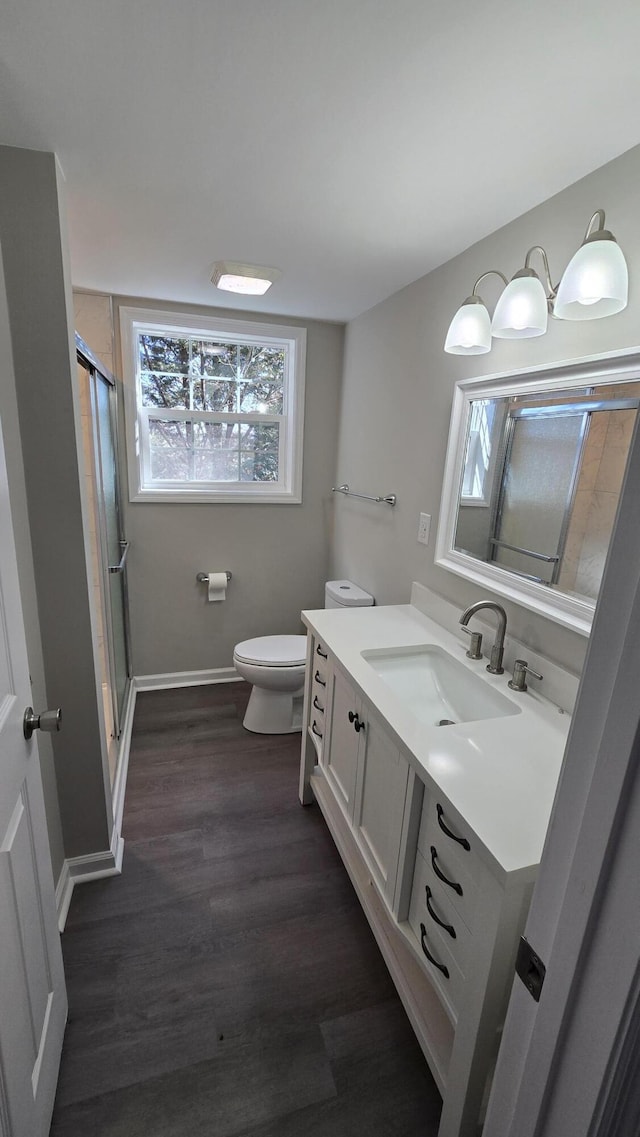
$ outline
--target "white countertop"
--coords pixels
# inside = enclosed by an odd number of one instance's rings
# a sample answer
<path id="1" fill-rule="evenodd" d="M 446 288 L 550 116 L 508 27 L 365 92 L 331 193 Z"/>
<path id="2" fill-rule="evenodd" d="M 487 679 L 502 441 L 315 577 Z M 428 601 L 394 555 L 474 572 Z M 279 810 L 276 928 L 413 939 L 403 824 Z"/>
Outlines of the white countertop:
<path id="1" fill-rule="evenodd" d="M 376 707 L 424 783 L 438 786 L 483 844 L 494 869 L 511 872 L 529 868 L 540 861 L 571 717 L 530 688 L 524 693 L 513 692 L 507 687 L 508 673 L 496 677 L 486 673 L 486 661 L 471 661 L 465 656 L 467 645 L 411 605 L 304 611 L 302 620 L 323 642 L 349 676 L 360 693 Z M 362 651 L 431 644 L 441 647 L 519 707 L 521 714 L 439 727 L 422 724 L 361 656 Z"/>

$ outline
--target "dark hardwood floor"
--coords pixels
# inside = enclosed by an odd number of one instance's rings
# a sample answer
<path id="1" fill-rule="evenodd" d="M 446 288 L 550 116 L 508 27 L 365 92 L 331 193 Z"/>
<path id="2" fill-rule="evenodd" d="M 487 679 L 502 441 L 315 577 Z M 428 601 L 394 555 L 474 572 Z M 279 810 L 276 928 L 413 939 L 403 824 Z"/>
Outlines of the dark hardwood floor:
<path id="1" fill-rule="evenodd" d="M 244 682 L 139 694 L 137 700 L 123 832 L 126 843 L 122 876 L 76 887 L 63 940 L 70 1008 L 51 1137 L 333 1137 L 432 1137 L 437 1131 L 441 1100 L 318 807 L 301 808 L 297 796 L 300 736 L 262 736 L 246 733 L 241 724 L 249 689 Z"/>

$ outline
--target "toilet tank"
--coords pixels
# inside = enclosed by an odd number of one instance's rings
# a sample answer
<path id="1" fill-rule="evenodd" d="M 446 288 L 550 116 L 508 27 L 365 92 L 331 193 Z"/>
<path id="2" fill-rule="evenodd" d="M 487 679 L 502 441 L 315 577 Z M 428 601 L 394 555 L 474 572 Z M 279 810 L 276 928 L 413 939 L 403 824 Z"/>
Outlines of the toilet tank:
<path id="1" fill-rule="evenodd" d="M 374 599 L 371 595 L 349 580 L 336 580 L 325 583 L 325 608 L 370 606 L 374 604 Z"/>

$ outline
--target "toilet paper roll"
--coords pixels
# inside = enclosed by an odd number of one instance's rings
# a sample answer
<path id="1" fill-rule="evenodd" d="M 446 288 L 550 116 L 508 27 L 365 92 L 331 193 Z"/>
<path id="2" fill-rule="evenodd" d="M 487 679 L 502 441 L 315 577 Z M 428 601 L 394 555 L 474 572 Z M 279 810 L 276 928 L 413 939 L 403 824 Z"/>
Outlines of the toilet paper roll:
<path id="1" fill-rule="evenodd" d="M 226 599 L 227 578 L 226 572 L 208 572 L 208 602 L 218 601 L 222 601 Z"/>

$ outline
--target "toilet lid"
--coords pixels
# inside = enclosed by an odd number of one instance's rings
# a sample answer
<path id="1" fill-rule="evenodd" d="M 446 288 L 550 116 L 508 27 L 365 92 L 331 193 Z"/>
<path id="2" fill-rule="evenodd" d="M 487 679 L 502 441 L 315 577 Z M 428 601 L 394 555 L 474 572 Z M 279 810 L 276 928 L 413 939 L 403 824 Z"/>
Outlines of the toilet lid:
<path id="1" fill-rule="evenodd" d="M 305 664 L 307 639 L 306 635 L 272 635 L 248 640 L 237 644 L 234 651 L 235 657 L 242 662 L 274 667 L 299 666 Z"/>

